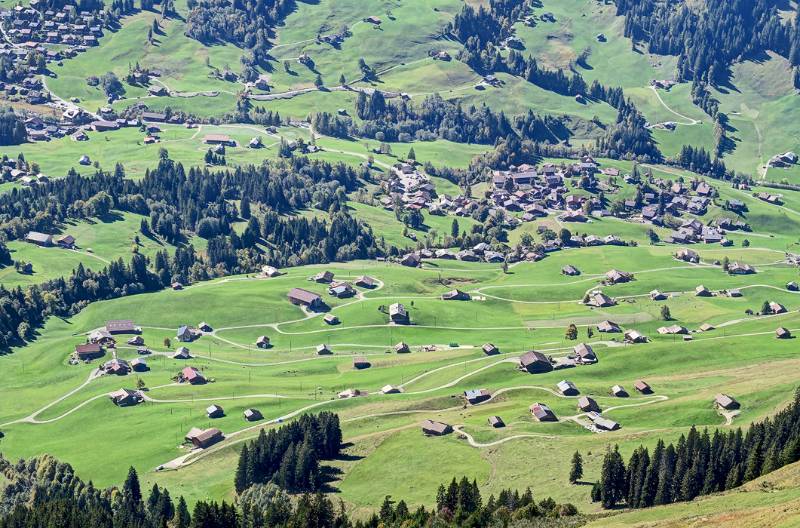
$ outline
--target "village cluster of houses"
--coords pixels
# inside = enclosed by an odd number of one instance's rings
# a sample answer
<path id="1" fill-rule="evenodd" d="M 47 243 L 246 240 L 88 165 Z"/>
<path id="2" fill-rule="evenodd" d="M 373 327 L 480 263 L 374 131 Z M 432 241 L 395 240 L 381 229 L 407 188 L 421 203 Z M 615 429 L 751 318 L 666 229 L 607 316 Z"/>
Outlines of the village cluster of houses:
<path id="1" fill-rule="evenodd" d="M 103 36 L 103 28 L 102 15 L 98 12 L 79 11 L 75 5 L 65 5 L 59 9 L 50 9 L 43 0 L 32 0 L 28 6 L 19 5 L 0 11 L 0 23 L 8 40 L 0 43 L 0 56 L 9 59 L 15 66 L 16 71 L 25 72 L 29 75 L 17 84 L 3 83 L 0 89 L 5 90 L 7 96 L 22 96 L 29 104 L 41 104 L 49 101 L 49 95 L 42 88 L 41 81 L 32 75 L 42 73 L 40 64 L 31 64 L 28 59 L 30 53 L 36 53 L 44 57 L 45 63 L 58 62 L 75 56 L 98 44 L 98 39 Z"/>
<path id="2" fill-rule="evenodd" d="M 427 176 L 418 169 L 415 161 L 411 160 L 396 164 L 385 179 L 381 183 L 381 187 L 385 195 L 381 200 L 382 206 L 388 210 L 392 210 L 399 205 L 405 210 L 419 210 L 427 207 L 432 214 L 436 214 L 439 208 L 433 203 L 437 195 L 435 187 Z"/>

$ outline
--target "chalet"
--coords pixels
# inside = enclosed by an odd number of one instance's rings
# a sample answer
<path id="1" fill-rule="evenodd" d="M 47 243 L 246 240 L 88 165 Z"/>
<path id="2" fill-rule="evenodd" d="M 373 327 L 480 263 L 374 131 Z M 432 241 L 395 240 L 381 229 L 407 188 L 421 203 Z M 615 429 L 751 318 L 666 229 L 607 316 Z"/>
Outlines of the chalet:
<path id="1" fill-rule="evenodd" d="M 732 298 L 737 298 L 742 297 L 742 294 L 740 289 L 731 289 L 727 291 L 727 295 Z"/>
<path id="2" fill-rule="evenodd" d="M 84 154 L 79 158 L 78 162 L 79 164 L 87 166 L 91 164 L 91 160 L 88 156 Z"/>
<path id="3" fill-rule="evenodd" d="M 421 264 L 421 259 L 419 254 L 413 253 L 408 253 L 400 259 L 400 264 L 404 266 L 411 267 L 419 267 Z"/>
<path id="4" fill-rule="evenodd" d="M 109 393 L 109 397 L 114 404 L 120 407 L 124 407 L 136 405 L 142 401 L 143 397 L 139 392 L 134 390 L 121 388 L 119 390 Z"/>
<path id="5" fill-rule="evenodd" d="M 193 385 L 206 384 L 206 379 L 196 368 L 192 367 L 186 367 L 182 369 L 180 376 L 178 376 L 179 382 L 185 382 L 189 383 Z"/>
<path id="6" fill-rule="evenodd" d="M 483 352 L 487 355 L 496 355 L 500 352 L 498 348 L 494 344 L 490 343 L 486 343 L 481 347 Z"/>
<path id="7" fill-rule="evenodd" d="M 584 412 L 601 412 L 600 408 L 596 401 L 592 398 L 587 396 L 583 396 L 578 399 L 577 406 L 578 409 Z"/>
<path id="8" fill-rule="evenodd" d="M 128 362 L 122 359 L 115 358 L 107 362 L 103 365 L 103 369 L 107 374 L 114 375 L 126 375 L 132 370 Z"/>
<path id="9" fill-rule="evenodd" d="M 472 405 L 476 405 L 488 400 L 492 397 L 489 391 L 485 389 L 474 389 L 470 390 L 464 391 L 464 396 L 467 401 Z"/>
<path id="10" fill-rule="evenodd" d="M 783 327 L 779 327 L 775 332 L 776 338 L 781 339 L 788 339 L 792 337 L 791 333 L 787 328 Z"/>
<path id="11" fill-rule="evenodd" d="M 638 380 L 634 382 L 634 389 L 638 392 L 642 394 L 652 394 L 652 389 L 649 384 L 642 380 Z"/>
<path id="12" fill-rule="evenodd" d="M 202 430 L 193 427 L 186 436 L 185 440 L 192 443 L 196 448 L 205 449 L 223 440 L 224 436 L 222 432 L 219 429 L 213 428 Z"/>
<path id="13" fill-rule="evenodd" d="M 149 370 L 145 360 L 137 357 L 130 362 L 130 366 L 133 371 L 138 372 L 145 372 Z"/>
<path id="14" fill-rule="evenodd" d="M 606 281 L 610 284 L 615 284 L 627 282 L 633 279 L 633 274 L 626 272 L 614 269 L 613 269 L 606 273 Z"/>
<path id="15" fill-rule="evenodd" d="M 676 325 L 672 325 L 658 328 L 657 330 L 659 334 L 664 335 L 676 335 L 680 334 L 681 335 L 689 333 L 687 328 L 680 325 L 674 324 Z"/>
<path id="16" fill-rule="evenodd" d="M 618 324 L 608 320 L 603 321 L 597 325 L 597 331 L 605 333 L 620 333 L 622 332 L 621 328 Z"/>
<path id="17" fill-rule="evenodd" d="M 323 309 L 325 306 L 320 296 L 312 292 L 299 288 L 293 288 L 287 295 L 288 299 L 292 304 L 305 307 L 313 311 L 317 311 Z"/>
<path id="18" fill-rule="evenodd" d="M 462 250 L 456 254 L 456 259 L 467 262 L 476 262 L 480 260 L 480 257 L 472 250 Z"/>
<path id="19" fill-rule="evenodd" d="M 390 321 L 395 324 L 404 325 L 410 324 L 410 318 L 408 314 L 404 305 L 400 303 L 395 303 L 389 306 L 389 313 Z"/>
<path id="20" fill-rule="evenodd" d="M 263 266 L 262 269 L 262 275 L 265 277 L 273 278 L 281 275 L 282 273 L 276 268 L 272 266 Z"/>
<path id="21" fill-rule="evenodd" d="M 451 433 L 453 429 L 450 425 L 440 422 L 430 420 L 426 420 L 422 422 L 421 427 L 424 434 L 430 436 L 442 436 Z"/>
<path id="22" fill-rule="evenodd" d="M 338 399 L 347 399 L 364 395 L 367 394 L 358 389 L 354 389 L 350 388 L 352 389 L 347 389 L 338 393 Z"/>
<path id="23" fill-rule="evenodd" d="M 596 355 L 590 345 L 583 343 L 581 343 L 573 347 L 573 353 L 576 357 L 578 362 L 582 364 L 589 364 L 596 363 L 598 360 Z"/>
<path id="24" fill-rule="evenodd" d="M 559 421 L 554 413 L 547 405 L 542 403 L 537 402 L 532 404 L 529 409 L 532 415 L 537 421 L 542 422 L 552 422 Z"/>
<path id="25" fill-rule="evenodd" d="M 147 122 L 166 122 L 167 118 L 166 114 L 162 113 L 150 112 L 143 112 L 141 115 L 142 121 Z"/>
<path id="26" fill-rule="evenodd" d="M 400 393 L 403 391 L 400 387 L 392 385 L 385 385 L 381 390 L 382 395 L 383 394 L 395 394 Z"/>
<path id="27" fill-rule="evenodd" d="M 716 395 L 714 400 L 714 404 L 718 409 L 729 410 L 734 410 L 739 408 L 740 406 L 739 402 L 732 397 L 725 394 L 721 393 Z"/>
<path id="28" fill-rule="evenodd" d="M 219 418 L 224 416 L 224 411 L 222 407 L 216 404 L 213 404 L 206 408 L 206 413 L 208 417 L 213 419 L 215 418 Z"/>
<path id="29" fill-rule="evenodd" d="M 92 331 L 89 335 L 89 342 L 94 343 L 99 343 L 103 345 L 109 346 L 113 346 L 116 342 L 113 336 L 109 333 L 103 328 Z"/>
<path id="30" fill-rule="evenodd" d="M 53 239 L 51 235 L 32 231 L 26 234 L 25 241 L 30 243 L 44 247 L 49 247 L 53 245 Z"/>
<path id="31" fill-rule="evenodd" d="M 529 351 L 521 356 L 519 359 L 519 366 L 520 370 L 524 370 L 530 373 L 550 372 L 553 368 L 552 363 L 549 357 L 537 351 Z"/>
<path id="32" fill-rule="evenodd" d="M 677 259 L 686 262 L 694 263 L 698 263 L 700 259 L 698 253 L 690 249 L 682 248 L 676 252 L 675 257 Z"/>
<path id="33" fill-rule="evenodd" d="M 339 317 L 333 314 L 327 313 L 323 318 L 323 320 L 326 324 L 331 325 L 337 325 L 341 322 L 340 321 Z"/>
<path id="34" fill-rule="evenodd" d="M 353 367 L 358 370 L 369 368 L 371 364 L 366 357 L 353 357 Z"/>
<path id="35" fill-rule="evenodd" d="M 72 235 L 67 234 L 55 237 L 55 243 L 60 247 L 66 249 L 73 249 L 75 245 L 76 239 Z"/>
<path id="36" fill-rule="evenodd" d="M 624 338 L 625 342 L 633 344 L 638 343 L 645 343 L 649 340 L 647 337 L 636 330 L 627 330 L 624 334 Z"/>
<path id="37" fill-rule="evenodd" d="M 195 329 L 187 325 L 183 325 L 178 328 L 176 335 L 176 338 L 181 342 L 191 342 L 200 336 L 200 333 Z"/>
<path id="38" fill-rule="evenodd" d="M 622 386 L 618 385 L 614 385 L 611 389 L 611 394 L 616 397 L 628 397 L 628 393 L 627 392 Z"/>
<path id="39" fill-rule="evenodd" d="M 442 300 L 460 300 L 467 301 L 471 299 L 470 295 L 464 292 L 457 289 L 452 290 L 442 294 L 441 297 Z"/>
<path id="40" fill-rule="evenodd" d="M 174 291 L 178 291 L 183 289 L 183 284 L 179 282 L 173 282 L 171 285 L 171 289 Z"/>
<path id="41" fill-rule="evenodd" d="M 98 343 L 88 343 L 75 346 L 75 357 L 79 360 L 86 361 L 102 357 L 104 354 L 104 348 Z"/>
<path id="42" fill-rule="evenodd" d="M 728 274 L 735 275 L 752 274 L 757 271 L 750 265 L 738 262 L 734 262 L 729 265 L 728 270 Z"/>
<path id="43" fill-rule="evenodd" d="M 172 356 L 173 359 L 184 360 L 191 359 L 192 357 L 188 348 L 183 346 L 177 348 L 175 352 Z"/>
<path id="44" fill-rule="evenodd" d="M 561 272 L 563 275 L 570 276 L 575 276 L 580 275 L 580 273 L 579 269 L 572 265 L 567 265 L 563 267 L 562 266 Z"/>
<path id="45" fill-rule="evenodd" d="M 793 281 L 790 282 L 786 284 L 786 289 L 790 291 L 800 291 L 800 284 L 799 286 L 797 282 Z"/>
<path id="46" fill-rule="evenodd" d="M 329 294 L 338 298 L 348 298 L 354 296 L 356 293 L 355 289 L 347 282 L 336 282 L 331 284 L 331 285 L 328 289 Z"/>
<path id="47" fill-rule="evenodd" d="M 488 422 L 491 427 L 496 428 L 501 428 L 505 427 L 505 423 L 503 421 L 500 417 L 495 415 L 496 416 L 491 416 L 488 418 Z"/>
<path id="48" fill-rule="evenodd" d="M 203 143 L 211 145 L 219 145 L 232 147 L 236 147 L 236 142 L 227 135 L 219 134 L 208 134 L 203 137 Z"/>
<path id="49" fill-rule="evenodd" d="M 593 423 L 596 428 L 600 430 L 611 431 L 618 430 L 621 426 L 616 422 L 607 418 L 602 417 L 599 413 L 595 412 L 591 412 L 587 414 L 589 418 Z"/>
<path id="50" fill-rule="evenodd" d="M 138 334 L 141 332 L 141 328 L 135 325 L 132 320 L 111 320 L 106 322 L 105 328 L 111 335 L 124 334 Z"/>
<path id="51" fill-rule="evenodd" d="M 319 344 L 321 345 L 317 345 L 316 350 L 317 355 L 329 355 L 333 353 L 331 349 L 325 344 Z"/>
<path id="52" fill-rule="evenodd" d="M 410 348 L 408 344 L 402 341 L 393 346 L 396 353 L 408 353 L 410 352 Z"/>
<path id="53" fill-rule="evenodd" d="M 708 297 L 712 296 L 712 292 L 707 288 L 703 285 L 698 285 L 695 289 L 695 295 L 701 297 Z"/>
<path id="54" fill-rule="evenodd" d="M 651 300 L 656 301 L 665 300 L 668 296 L 662 292 L 658 290 L 652 290 L 649 295 L 650 295 Z"/>
<path id="55" fill-rule="evenodd" d="M 594 292 L 588 295 L 586 304 L 590 306 L 599 307 L 607 307 L 615 305 L 616 303 L 613 299 L 601 292 Z"/>
<path id="56" fill-rule="evenodd" d="M 315 275 L 312 279 L 314 282 L 321 283 L 331 283 L 334 277 L 334 273 L 326 270 L 319 273 Z"/>
<path id="57" fill-rule="evenodd" d="M 248 408 L 243 413 L 244 419 L 249 422 L 259 421 L 263 419 L 262 413 L 258 410 L 253 408 Z"/>
<path id="58" fill-rule="evenodd" d="M 157 97 L 168 96 L 169 92 L 165 86 L 157 85 L 153 85 L 148 88 L 148 94 Z"/>
<path id="59" fill-rule="evenodd" d="M 263 349 L 270 348 L 271 345 L 270 340 L 268 336 L 262 335 L 257 338 L 256 342 L 256 346 L 259 348 Z"/>
<path id="60" fill-rule="evenodd" d="M 91 122 L 89 126 L 96 132 L 102 132 L 118 130 L 120 128 L 119 124 L 115 121 L 100 120 L 96 120 Z"/>
<path id="61" fill-rule="evenodd" d="M 701 332 L 706 332 L 714 330 L 715 328 L 714 326 L 708 323 L 704 323 L 699 326 L 698 330 Z"/>
<path id="62" fill-rule="evenodd" d="M 557 383 L 557 388 L 560 393 L 565 396 L 574 396 L 580 393 L 579 391 L 573 382 L 567 380 L 563 380 Z"/>
<path id="63" fill-rule="evenodd" d="M 369 276 L 364 275 L 357 278 L 354 283 L 357 286 L 364 288 L 371 289 L 375 287 L 377 283 L 375 279 Z"/>
<path id="64" fill-rule="evenodd" d="M 769 313 L 775 315 L 785 313 L 787 312 L 787 309 L 781 304 L 774 301 L 770 301 L 768 305 L 769 307 Z"/>

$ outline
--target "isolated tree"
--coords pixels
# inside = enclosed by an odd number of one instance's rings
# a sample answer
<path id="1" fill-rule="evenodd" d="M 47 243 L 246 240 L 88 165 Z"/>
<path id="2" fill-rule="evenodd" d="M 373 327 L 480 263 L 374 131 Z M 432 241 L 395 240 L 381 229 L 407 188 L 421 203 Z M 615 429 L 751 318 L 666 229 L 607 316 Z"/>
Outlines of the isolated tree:
<path id="1" fill-rule="evenodd" d="M 165 337 L 163 341 L 163 343 L 164 347 L 168 349 L 171 348 L 171 341 L 169 337 Z"/>
<path id="2" fill-rule="evenodd" d="M 578 335 L 578 331 L 577 328 L 575 324 L 570 324 L 566 330 L 565 334 L 565 338 L 569 340 L 573 340 L 577 339 Z"/>
<path id="3" fill-rule="evenodd" d="M 580 480 L 583 476 L 583 462 L 581 454 L 577 450 L 573 456 L 571 462 L 571 468 L 569 478 L 570 483 L 574 484 Z"/>
<path id="4" fill-rule="evenodd" d="M 459 234 L 459 226 L 458 219 L 454 218 L 451 225 L 451 237 L 455 239 L 458 238 Z"/>
<path id="5" fill-rule="evenodd" d="M 664 321 L 668 321 L 672 320 L 672 318 L 670 310 L 668 306 L 664 304 L 661 308 L 661 317 Z"/>
<path id="6" fill-rule="evenodd" d="M 415 152 L 413 147 L 411 147 L 408 152 L 407 157 L 408 160 L 411 160 L 416 161 L 416 157 Z"/>

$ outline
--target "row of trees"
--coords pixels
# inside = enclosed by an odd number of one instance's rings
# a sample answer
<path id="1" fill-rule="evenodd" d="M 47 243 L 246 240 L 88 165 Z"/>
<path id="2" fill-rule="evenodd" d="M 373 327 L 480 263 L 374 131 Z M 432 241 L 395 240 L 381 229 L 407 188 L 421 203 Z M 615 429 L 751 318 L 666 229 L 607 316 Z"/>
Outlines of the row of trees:
<path id="1" fill-rule="evenodd" d="M 800 459 L 800 391 L 798 391 L 791 405 L 774 416 L 753 424 L 744 432 L 740 429 L 726 433 L 717 430 L 710 434 L 707 429 L 701 433 L 693 427 L 687 435 L 681 435 L 677 443 L 667 445 L 660 439 L 652 453 L 642 445 L 634 451 L 626 465 L 617 448 L 607 451 L 604 458 L 600 480 L 593 486 L 592 497 L 607 509 L 621 503 L 633 509 L 691 500 L 698 496 L 731 489 Z"/>
<path id="2" fill-rule="evenodd" d="M 120 488 L 99 489 L 77 477 L 70 466 L 46 456 L 12 463 L 0 457 L 0 471 L 7 480 L 0 496 L 0 528 L 218 528 L 388 528 L 392 527 L 419 528 L 430 526 L 475 528 L 492 525 L 529 527 L 532 520 L 542 528 L 563 526 L 562 522 L 578 514 L 572 504 L 559 505 L 549 498 L 536 502 L 531 491 L 502 490 L 497 497 L 491 496 L 484 504 L 476 483 L 463 478 L 439 489 L 434 510 L 421 506 L 412 511 L 404 500 L 395 501 L 388 494 L 379 510 L 364 520 L 351 519 L 341 502 L 337 505 L 319 491 L 315 495 L 304 494 L 294 499 L 274 484 L 256 484 L 245 490 L 234 504 L 198 501 L 191 512 L 182 496 L 173 500 L 168 490 L 154 485 L 147 494 L 143 493 L 137 473 L 132 467 Z"/>
<path id="3" fill-rule="evenodd" d="M 263 484 L 272 482 L 283 489 L 291 492 L 320 490 L 323 480 L 319 465 L 320 460 L 329 460 L 338 456 L 341 448 L 342 435 L 338 415 L 328 412 L 323 412 L 316 415 L 303 415 L 299 419 L 277 429 L 271 429 L 268 434 L 262 430 L 256 439 L 244 445 L 240 453 L 235 479 L 235 490 L 240 494 L 255 484 Z"/>

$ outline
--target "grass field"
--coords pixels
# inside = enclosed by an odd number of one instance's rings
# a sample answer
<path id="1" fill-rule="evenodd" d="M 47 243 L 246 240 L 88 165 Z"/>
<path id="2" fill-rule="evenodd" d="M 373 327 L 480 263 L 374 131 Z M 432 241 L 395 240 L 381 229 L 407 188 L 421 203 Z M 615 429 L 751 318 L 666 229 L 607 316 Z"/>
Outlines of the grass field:
<path id="1" fill-rule="evenodd" d="M 789 398 L 797 381 L 793 370 L 799 365 L 793 342 L 775 340 L 772 331 L 779 325 L 800 329 L 799 297 L 782 287 L 798 273 L 782 263 L 782 251 L 758 249 L 700 250 L 704 262 L 724 254 L 757 264 L 758 275 L 731 278 L 713 265 L 688 266 L 671 259 L 672 246 L 642 246 L 638 248 L 592 248 L 560 252 L 539 263 L 514 265 L 506 275 L 495 265 L 434 260 L 417 270 L 384 263 L 358 262 L 329 266 L 340 280 L 366 273 L 379 279 L 383 285 L 349 300 L 332 299 L 323 286 L 305 280 L 324 267 L 295 267 L 277 279 L 230 278 L 197 284 L 181 292 L 167 291 L 92 304 L 70 320 L 51 320 L 37 341 L 0 359 L 4 371 L 13 374 L 0 380 L 0 391 L 14 390 L 19 398 L 0 400 L 0 426 L 6 434 L 1 447 L 9 456 L 26 456 L 45 450 L 73 463 L 81 474 L 102 486 L 117 481 L 129 462 L 149 481 L 168 485 L 192 499 L 230 497 L 236 449 L 256 431 L 238 433 L 218 446 L 190 457 L 192 463 L 175 471 L 157 472 L 155 468 L 186 452 L 177 447 L 188 427 L 211 425 L 202 410 L 212 401 L 225 406 L 226 417 L 212 422 L 229 435 L 246 428 L 240 411 L 254 405 L 270 420 L 304 409 L 333 409 L 341 415 L 350 458 L 333 463 L 344 472 L 334 486 L 352 508 L 363 513 L 380 504 L 387 489 L 413 504 L 427 503 L 441 480 L 466 473 L 488 491 L 532 485 L 537 494 L 575 502 L 589 512 L 588 487 L 563 485 L 570 455 L 576 448 L 587 454 L 587 479 L 596 479 L 604 446 L 617 442 L 625 452 L 659 437 L 673 438 L 691 426 L 726 427 L 709 403 L 717 391 L 735 394 L 744 407 L 734 426 L 764 417 Z M 113 318 L 134 318 L 155 354 L 148 359 L 151 371 L 126 378 L 105 376 L 86 382 L 93 365 L 68 366 L 65 358 L 86 332 Z M 538 375 L 519 374 L 512 360 L 531 347 L 560 358 L 576 343 L 563 338 L 570 321 L 579 324 L 579 340 L 592 343 L 601 360 L 595 365 Z M 171 384 L 169 378 L 182 367 L 161 343 L 181 324 L 191 324 L 206 319 L 216 330 L 188 345 L 194 358 L 185 363 L 202 368 L 216 382 L 196 387 Z M 555 382 L 567 377 L 585 394 L 591 394 L 623 428 L 618 433 L 592 434 L 573 421 L 575 401 L 554 394 Z M 613 266 L 635 272 L 636 281 L 603 289 L 619 299 L 619 306 L 593 311 L 576 302 Z M 285 292 L 294 285 L 320 292 L 343 323 L 331 327 L 286 302 Z M 146 381 L 152 401 L 131 409 L 117 409 L 102 395 L 121 386 L 132 386 L 137 376 Z M 658 335 L 660 305 L 668 304 L 677 322 L 693 330 L 706 321 L 719 330 L 695 334 L 692 342 Z M 585 330 L 607 318 L 651 336 L 650 344 L 620 347 L 620 337 Z M 122 453 L 125 463 L 110 466 L 80 446 L 91 441 L 95 449 L 112 449 L 118 437 L 133 429 L 142 440 Z M 477 444 L 471 445 L 456 434 L 441 438 L 423 438 L 416 424 L 425 417 L 463 426 Z M 627 387 L 640 377 L 655 387 L 655 396 L 636 396 L 623 401 L 606 394 L 615 382 Z M 412 326 L 390 326 L 378 307 L 398 301 L 410 308 Z M 477 407 L 464 407 L 456 395 L 475 386 L 498 392 L 494 401 Z M 526 409 L 533 401 L 545 401 L 563 419 L 554 425 L 532 422 Z M 713 289 L 740 287 L 745 295 L 740 299 L 693 297 L 691 290 L 700 282 Z M 758 310 L 765 299 L 785 303 L 791 313 L 769 319 L 743 315 L 746 308 Z M 439 301 L 438 294 L 455 287 L 471 292 L 472 302 Z M 369 391 L 370 396 L 347 401 L 335 400 L 335 393 L 350 386 Z M 532 472 L 514 462 L 523 455 L 536 464 L 548 459 L 549 472 Z M 674 292 L 667 302 L 653 302 L 645 295 L 653 288 Z M 485 424 L 489 414 L 501 414 L 509 427 L 495 431 Z M 352 369 L 352 355 L 366 355 L 373 366 L 363 372 Z M 578 263 L 582 276 L 568 279 L 558 271 L 567 263 Z M 385 384 L 402 385 L 404 394 L 383 397 L 376 393 Z M 478 347 L 490 340 L 502 350 L 499 356 L 485 357 Z M 409 355 L 390 354 L 391 346 L 402 339 L 413 348 Z M 270 336 L 274 347 L 263 351 L 252 344 L 262 333 Z M 335 354 L 318 358 L 312 349 L 325 342 Z M 398 450 L 415 452 L 413 463 L 396 458 Z M 771 384 L 762 384 L 759 372 L 769 363 Z M 136 352 L 121 345 L 118 356 L 131 358 Z M 421 345 L 436 345 L 436 351 L 421 352 Z"/>

